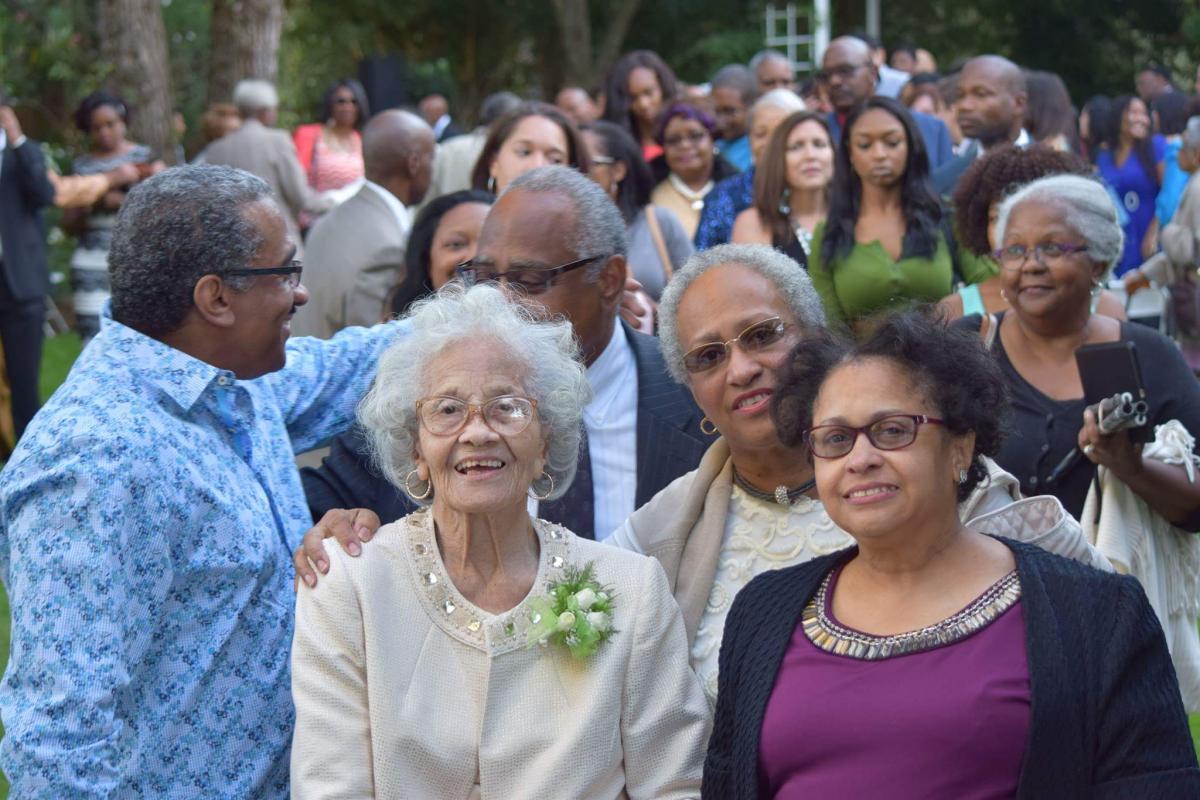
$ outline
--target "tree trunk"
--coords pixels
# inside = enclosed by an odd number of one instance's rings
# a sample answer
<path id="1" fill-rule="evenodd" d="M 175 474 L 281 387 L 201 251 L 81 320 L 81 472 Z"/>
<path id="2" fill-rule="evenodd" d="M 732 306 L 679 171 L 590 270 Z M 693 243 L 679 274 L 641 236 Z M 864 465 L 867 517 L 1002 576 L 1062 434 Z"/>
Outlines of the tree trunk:
<path id="1" fill-rule="evenodd" d="M 175 162 L 175 153 L 172 120 L 172 99 L 165 27 L 162 18 L 160 0 L 100 0 L 98 6 L 99 28 L 103 57 L 115 67 L 109 81 L 113 88 L 129 101 L 133 109 L 129 134 L 134 141 L 148 145 L 169 165 Z"/>
<path id="2" fill-rule="evenodd" d="M 591 29 L 588 5 L 588 0 L 554 0 L 554 6 L 559 27 L 561 40 L 561 47 L 564 58 L 563 85 L 591 86 L 593 75 Z"/>
<path id="3" fill-rule="evenodd" d="M 235 84 L 242 79 L 260 79 L 275 82 L 278 74 L 278 53 L 284 17 L 283 0 L 214 0 L 211 27 L 211 58 L 207 97 L 209 102 L 230 102 Z"/>
<path id="4" fill-rule="evenodd" d="M 619 56 L 633 18 L 640 6 L 641 0 L 622 0 L 609 20 L 597 53 L 593 45 L 588 0 L 553 0 L 560 33 L 561 47 L 565 63 L 561 86 L 576 85 L 590 90 L 598 86 L 609 69 Z"/>

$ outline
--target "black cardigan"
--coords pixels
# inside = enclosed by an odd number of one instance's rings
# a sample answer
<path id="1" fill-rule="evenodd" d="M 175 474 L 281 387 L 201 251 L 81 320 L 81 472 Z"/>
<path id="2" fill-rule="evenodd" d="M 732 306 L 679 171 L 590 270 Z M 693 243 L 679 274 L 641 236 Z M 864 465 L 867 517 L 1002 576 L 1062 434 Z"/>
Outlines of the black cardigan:
<path id="1" fill-rule="evenodd" d="M 1018 786 L 1018 798 L 1067 800 L 1077 798 L 1200 798 L 1200 775 L 1176 678 L 1161 628 L 1138 582 L 1130 577 L 1107 574 L 1019 542 L 1001 539 L 1014 553 L 1021 587 L 1031 685 L 1031 720 Z M 843 551 L 789 568 L 760 574 L 738 593 L 728 616 L 719 657 L 718 697 L 703 779 L 704 798 L 758 800 L 758 745 L 765 711 L 779 668 L 801 614 L 826 574 L 851 551 Z"/>

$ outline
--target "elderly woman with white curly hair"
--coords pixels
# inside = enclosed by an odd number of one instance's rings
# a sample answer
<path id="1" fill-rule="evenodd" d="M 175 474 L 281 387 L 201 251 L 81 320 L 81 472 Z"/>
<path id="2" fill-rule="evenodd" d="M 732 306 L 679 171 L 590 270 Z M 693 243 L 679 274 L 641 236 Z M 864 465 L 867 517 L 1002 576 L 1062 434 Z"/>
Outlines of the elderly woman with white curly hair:
<path id="1" fill-rule="evenodd" d="M 534 310 L 510 301 L 499 287 L 450 285 L 409 313 L 413 333 L 393 346 L 382 358 L 375 384 L 358 411 L 383 474 L 425 508 L 380 529 L 359 558 L 349 558 L 335 545 L 325 548 L 334 566 L 315 588 L 300 590 L 293 653 L 293 690 L 297 715 L 292 756 L 292 797 L 533 798 L 697 798 L 709 718 L 701 687 L 688 665 L 684 627 L 660 565 L 649 558 L 578 538 L 570 530 L 529 517 L 527 502 L 561 496 L 575 473 L 582 409 L 590 394 L 569 323 L 540 320 Z"/>
<path id="2" fill-rule="evenodd" d="M 770 414 L 771 401 L 794 346 L 826 325 L 822 304 L 805 271 L 785 255 L 765 245 L 722 245 L 694 255 L 674 276 L 663 293 L 659 313 L 663 355 L 674 378 L 688 387 L 706 416 L 702 426 L 717 437 L 696 470 L 677 479 L 636 512 L 612 536 L 614 544 L 659 558 L 683 612 L 692 661 L 711 703 L 716 701 L 719 656 L 728 612 L 736 594 L 757 574 L 805 562 L 850 546 L 852 539 L 830 519 L 816 490 L 812 460 L 803 444 L 783 444 Z M 1107 565 L 1083 539 L 1079 527 L 1053 499 L 1021 500 L 1015 479 L 985 459 L 972 466 L 978 487 L 960 505 L 960 516 L 972 526 L 1001 525 L 1012 536 L 1101 568 Z"/>

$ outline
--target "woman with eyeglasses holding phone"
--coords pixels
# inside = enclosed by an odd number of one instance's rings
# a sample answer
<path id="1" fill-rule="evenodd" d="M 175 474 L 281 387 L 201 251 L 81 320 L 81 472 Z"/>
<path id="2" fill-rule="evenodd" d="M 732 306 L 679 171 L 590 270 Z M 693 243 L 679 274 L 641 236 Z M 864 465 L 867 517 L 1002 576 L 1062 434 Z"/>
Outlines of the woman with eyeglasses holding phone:
<path id="1" fill-rule="evenodd" d="M 320 113 L 321 122 L 302 125 L 292 134 L 298 156 L 312 187 L 318 192 L 340 189 L 364 176 L 364 165 L 360 132 L 370 116 L 365 90 L 357 80 L 347 78 L 333 82 L 323 95 Z"/>
<path id="2" fill-rule="evenodd" d="M 736 170 L 717 154 L 715 140 L 715 122 L 706 111 L 687 103 L 675 103 L 667 108 L 660 119 L 656 134 L 657 140 L 663 147 L 662 157 L 649 165 L 653 171 L 657 164 L 659 176 L 665 169 L 666 175 L 651 193 L 651 202 L 673 212 L 681 222 L 689 238 L 695 237 L 706 198 L 717 182 L 736 174 Z"/>
<path id="3" fill-rule="evenodd" d="M 997 516 L 964 524 L 959 508 L 987 473 L 984 458 L 998 449 L 1006 396 L 998 367 L 971 332 L 947 328 L 931 318 L 911 312 L 890 317 L 857 346 L 822 332 L 801 341 L 771 403 L 783 442 L 808 448 L 825 513 L 852 538 L 854 546 L 754 578 L 738 595 L 726 621 L 714 727 L 705 766 L 703 795 L 727 800 L 800 797 L 995 798 L 1194 797 L 1200 790 L 1200 772 L 1161 628 L 1137 580 L 1090 568 L 1015 540 Z"/>
<path id="4" fill-rule="evenodd" d="M 709 715 L 698 681 L 688 666 L 683 624 L 660 567 L 654 560 L 579 537 L 562 526 L 531 517 L 529 503 L 562 497 L 576 473 L 583 410 L 591 395 L 571 323 L 546 320 L 493 285 L 451 286 L 411 309 L 411 332 L 383 355 L 375 383 L 358 411 L 381 473 L 422 508 L 380 529 L 357 559 L 326 545 L 329 573 L 298 594 L 292 670 L 296 717 L 291 769 L 293 798 L 567 798 L 685 800 L 698 796 Z"/>
<path id="5" fill-rule="evenodd" d="M 825 315 L 807 274 L 793 261 L 767 245 L 723 245 L 696 254 L 672 279 L 660 303 L 660 341 L 671 376 L 688 387 L 705 416 L 702 426 L 716 438 L 696 470 L 676 480 L 635 513 L 611 536 L 613 544 L 659 558 L 684 617 L 693 664 L 712 703 L 717 698 L 718 657 L 732 599 L 756 575 L 840 551 L 853 541 L 827 513 L 815 485 L 813 467 L 803 442 L 781 440 L 769 412 L 791 349 L 804 339 L 823 334 Z M 1083 541 L 1078 525 L 1054 501 L 1017 503 L 1016 479 L 987 463 L 988 480 L 964 498 L 959 512 L 965 519 L 995 512 L 1007 514 L 1023 537 L 1039 539 L 1041 545 L 1095 564 L 1104 564 Z"/>

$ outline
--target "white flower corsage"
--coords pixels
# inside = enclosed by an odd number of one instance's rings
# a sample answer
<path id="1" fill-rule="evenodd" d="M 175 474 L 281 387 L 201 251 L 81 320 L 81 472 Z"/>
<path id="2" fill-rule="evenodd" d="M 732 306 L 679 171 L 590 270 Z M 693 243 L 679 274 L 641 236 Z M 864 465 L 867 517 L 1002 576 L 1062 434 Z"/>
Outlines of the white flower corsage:
<path id="1" fill-rule="evenodd" d="M 531 600 L 531 626 L 528 633 L 528 646 L 553 644 L 563 646 L 577 659 L 586 659 L 613 635 L 613 593 L 594 579 L 594 563 L 590 562 L 582 568 L 568 567 L 565 571 L 564 578 L 551 584 L 548 596 Z"/>

